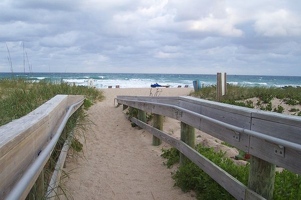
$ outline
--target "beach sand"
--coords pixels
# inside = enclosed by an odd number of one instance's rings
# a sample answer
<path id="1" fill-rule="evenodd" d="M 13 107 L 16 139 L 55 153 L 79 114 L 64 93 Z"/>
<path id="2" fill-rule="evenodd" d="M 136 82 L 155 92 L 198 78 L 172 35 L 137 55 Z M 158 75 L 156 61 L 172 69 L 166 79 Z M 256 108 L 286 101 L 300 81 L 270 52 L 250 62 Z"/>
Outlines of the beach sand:
<path id="1" fill-rule="evenodd" d="M 64 180 L 64 187 L 68 194 L 69 198 L 81 200 L 96 199 L 124 199 L 122 200 L 148 199 L 152 200 L 157 199 L 167 200 L 182 199 L 195 199 L 195 195 L 193 192 L 183 193 L 180 188 L 174 186 L 174 181 L 171 176 L 171 172 L 174 172 L 177 168 L 169 169 L 162 163 L 166 160 L 160 156 L 162 154 L 161 149 L 170 147 L 168 144 L 164 143 L 156 147 L 152 146 L 152 135 L 144 130 L 132 127 L 121 106 L 116 108 L 114 104 L 114 99 L 118 95 L 125 95 L 146 96 L 150 96 L 150 89 L 146 88 L 142 89 L 131 89 L 113 88 L 111 89 L 103 89 L 105 100 L 94 105 L 88 110 L 89 119 L 94 123 L 86 133 L 85 138 L 83 156 L 79 157 L 69 156 L 66 163 L 66 167 L 65 171 L 69 174 L 69 178 Z M 192 88 L 162 88 L 158 94 L 161 96 L 184 96 L 189 94 Z M 164 126 L 165 131 L 179 136 L 180 124 L 177 120 L 165 119 Z M 155 94 L 157 90 L 153 89 L 151 93 Z"/>

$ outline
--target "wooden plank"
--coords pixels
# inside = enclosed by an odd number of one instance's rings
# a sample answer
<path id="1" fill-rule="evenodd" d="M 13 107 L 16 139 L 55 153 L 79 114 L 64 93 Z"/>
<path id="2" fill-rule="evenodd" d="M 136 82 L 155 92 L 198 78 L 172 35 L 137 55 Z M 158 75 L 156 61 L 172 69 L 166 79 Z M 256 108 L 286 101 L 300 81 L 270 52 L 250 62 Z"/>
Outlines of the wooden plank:
<path id="1" fill-rule="evenodd" d="M 249 136 L 245 134 L 241 133 L 240 134 L 230 129 L 202 118 L 201 117 L 197 117 L 194 115 L 190 113 L 183 112 L 179 118 L 178 117 L 179 120 L 188 124 L 215 137 L 228 143 L 244 151 L 248 152 L 249 148 Z"/>
<path id="2" fill-rule="evenodd" d="M 39 153 L 51 139 L 58 125 L 58 123 L 66 113 L 66 109 L 77 100 L 81 100 L 85 97 L 81 96 L 71 97 L 68 102 L 68 95 L 58 95 L 53 98 L 29 114 L 19 119 L 0 127 L 0 163 L 6 163 L 4 164 L 0 164 L 0 196 L 5 197 L 10 191 L 13 186 L 25 172 L 30 164 L 37 158 Z"/>
<path id="3" fill-rule="evenodd" d="M 173 105 L 178 105 L 179 101 L 178 102 L 179 98 L 177 97 L 172 97 L 162 96 L 158 97 L 142 96 L 117 96 L 117 100 L 136 101 L 154 102 L 163 103 Z"/>
<path id="4" fill-rule="evenodd" d="M 181 121 L 192 126 L 208 133 L 217 138 L 227 142 L 235 147 L 247 152 L 249 148 L 249 136 L 245 134 L 239 134 L 239 140 L 237 139 L 238 135 L 235 131 L 231 130 L 220 125 L 218 125 L 205 119 L 203 119 L 199 116 L 197 116 L 190 112 L 185 112 L 180 107 L 176 107 L 169 105 L 159 105 L 149 102 L 148 107 L 151 107 L 151 111 L 150 109 L 149 112 L 173 118 Z M 120 103 L 125 104 L 129 106 L 137 108 L 142 110 L 146 108 L 146 103 L 135 103 L 131 101 L 120 100 L 119 104 Z"/>
<path id="5" fill-rule="evenodd" d="M 250 129 L 251 123 L 251 113 L 248 114 L 250 115 L 243 115 L 236 113 L 218 109 L 202 106 L 200 114 L 204 115 L 217 120 L 233 125 L 241 128 Z"/>
<path id="6" fill-rule="evenodd" d="M 55 109 L 56 105 L 63 103 L 66 101 L 66 97 L 62 96 L 56 96 L 51 100 L 47 102 L 38 108 L 34 111 L 23 117 L 19 119 L 0 127 L 0 157 L 1 157 L 6 154 L 9 150 L 13 148 L 32 132 L 32 131 L 36 129 L 49 120 L 48 118 L 48 114 L 50 111 Z"/>
<path id="7" fill-rule="evenodd" d="M 283 118 L 269 118 L 267 117 L 266 119 L 260 118 L 262 119 L 256 118 L 252 118 L 252 123 L 251 130 L 257 131 L 265 134 L 292 142 L 296 143 L 301 144 L 301 121 L 294 121 L 296 120 L 288 121 L 289 120 L 283 121 L 279 121 Z"/>
<path id="8" fill-rule="evenodd" d="M 6 175 L 0 182 L 4 184 L 0 186 L 0 194 L 7 195 L 11 188 L 16 182 L 21 177 L 28 167 L 35 159 L 39 153 L 46 144 L 50 139 L 50 135 L 54 125 L 54 119 L 51 115 L 56 115 L 57 117 L 58 113 L 63 113 L 62 105 L 65 105 L 67 98 L 63 96 L 58 97 L 53 99 L 53 102 L 49 102 L 43 105 L 33 112 L 28 115 L 21 118 L 1 127 L 0 128 L 1 133 L 4 133 L 1 131 L 6 131 L 6 134 L 10 137 L 3 137 L 6 143 L 3 142 L 1 148 L 1 154 L 0 161 L 3 161 L 7 164 L 2 168 L 0 169 L 0 173 Z M 43 112 L 45 109 L 47 112 Z M 22 127 L 19 130 L 18 127 Z M 49 113 L 50 116 L 46 115 Z M 32 122 L 37 122 L 33 124 Z M 27 126 L 31 125 L 31 127 Z M 50 111 L 49 106 L 51 109 Z"/>
<path id="9" fill-rule="evenodd" d="M 184 102 L 202 106 L 210 108 L 214 108 L 220 110 L 221 110 L 232 113 L 236 113 L 240 115 L 244 115 L 249 116 L 251 112 L 255 110 L 253 109 L 233 105 L 217 102 L 207 100 L 193 97 L 189 96 L 185 96 L 183 97 L 179 97 L 179 101 L 181 102 L 179 105 L 183 104 Z"/>
<path id="10" fill-rule="evenodd" d="M 203 106 L 199 103 L 195 103 L 190 101 L 180 100 L 179 103 L 179 107 L 181 107 L 188 110 L 193 111 L 197 113 L 201 113 L 202 107 Z"/>
<path id="11" fill-rule="evenodd" d="M 216 165 L 193 149 L 183 142 L 178 140 L 167 134 L 147 124 L 140 121 L 135 118 L 133 118 L 130 120 L 142 128 L 176 148 L 193 162 L 198 166 L 211 177 L 219 184 L 223 187 L 233 196 L 237 199 L 244 199 L 248 197 L 247 199 L 264 199 L 264 198 L 256 194 L 251 191 L 244 185 L 238 181 L 233 177 L 225 171 Z"/>
<path id="12" fill-rule="evenodd" d="M 265 140 L 254 137 L 250 137 L 250 148 L 249 153 L 255 156 L 274 164 L 287 169 L 295 173 L 300 174 L 301 174 L 301 151 L 297 151 L 286 147 L 282 150 L 284 151 L 284 156 L 275 153 L 275 149 L 279 151 L 279 146 L 276 144 L 274 144 Z"/>
<path id="13" fill-rule="evenodd" d="M 285 124 L 289 126 L 293 126 L 301 128 L 301 119 L 299 116 L 295 116 L 283 114 L 273 112 L 263 111 L 257 111 L 252 113 L 252 118 L 261 119 L 265 121 L 270 121 L 281 124 Z"/>
<path id="14" fill-rule="evenodd" d="M 201 99 L 197 99 L 192 97 L 181 97 L 180 101 L 181 101 L 180 105 L 181 107 L 195 112 L 204 115 L 221 121 L 239 127 L 243 128 L 250 129 L 251 119 L 252 109 L 226 104 L 215 102 L 210 101 Z"/>

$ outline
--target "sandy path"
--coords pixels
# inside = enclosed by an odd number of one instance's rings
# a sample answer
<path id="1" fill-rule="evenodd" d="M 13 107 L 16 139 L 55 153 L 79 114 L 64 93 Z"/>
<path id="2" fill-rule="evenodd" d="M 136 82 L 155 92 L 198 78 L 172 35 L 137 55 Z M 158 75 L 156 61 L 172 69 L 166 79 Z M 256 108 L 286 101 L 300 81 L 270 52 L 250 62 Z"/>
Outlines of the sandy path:
<path id="1" fill-rule="evenodd" d="M 122 111 L 122 106 L 118 108 L 114 108 L 114 98 L 118 95 L 140 95 L 149 96 L 150 89 L 105 89 L 104 92 L 106 99 L 102 102 L 96 104 L 88 111 L 89 117 L 96 125 L 91 127 L 92 131 L 86 132 L 86 143 L 84 146 L 85 159 L 81 158 L 77 159 L 69 159 L 67 163 L 67 171 L 71 171 L 69 180 L 65 184 L 67 189 L 74 199 L 127 199 L 131 200 L 138 199 L 146 199 L 157 200 L 162 199 L 166 200 L 183 199 L 196 199 L 192 193 L 183 193 L 179 188 L 173 187 L 174 181 L 171 177 L 171 170 L 166 168 L 163 164 L 164 159 L 160 156 L 162 147 L 167 145 L 166 144 L 156 147 L 152 147 L 152 135 L 144 131 L 133 128 Z M 162 90 L 161 96 L 174 96 L 187 95 L 191 90 L 191 88 L 167 88 Z"/>

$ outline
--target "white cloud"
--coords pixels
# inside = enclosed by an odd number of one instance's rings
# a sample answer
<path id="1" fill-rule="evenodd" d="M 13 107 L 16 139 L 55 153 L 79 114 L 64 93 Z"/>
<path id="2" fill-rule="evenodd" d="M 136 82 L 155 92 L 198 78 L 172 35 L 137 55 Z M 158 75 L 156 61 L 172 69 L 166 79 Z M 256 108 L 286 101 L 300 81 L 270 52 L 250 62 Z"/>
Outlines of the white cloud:
<path id="1" fill-rule="evenodd" d="M 175 53 L 167 52 L 159 51 L 155 53 L 154 57 L 162 59 L 169 59 L 176 58 L 181 56 L 181 54 L 176 52 Z"/>
<path id="2" fill-rule="evenodd" d="M 301 19 L 297 16 L 284 9 L 282 9 L 272 12 L 266 12 L 262 13 L 258 16 L 254 26 L 255 26 L 255 30 L 260 34 L 271 37 L 276 36 L 301 36 Z"/>
<path id="3" fill-rule="evenodd" d="M 244 35 L 242 34 L 244 33 L 240 30 L 236 28 L 231 24 L 227 24 L 227 20 L 219 19 L 215 19 L 211 17 L 206 18 L 201 20 L 191 22 L 190 29 L 191 31 L 206 32 L 214 34 L 216 33 L 221 35 L 228 36 L 233 36 L 235 37 Z"/>
<path id="4" fill-rule="evenodd" d="M 72 46 L 76 45 L 76 42 L 78 38 L 79 33 L 78 33 L 74 31 L 69 31 L 71 32 L 62 33 L 57 35 L 49 36 L 42 38 L 40 43 L 44 46 L 53 46 L 57 47 Z"/>
<path id="5" fill-rule="evenodd" d="M 21 1 L 6 0 L 0 2 L 0 68 L 9 71 L 5 43 L 7 42 L 11 50 L 14 67 L 22 70 L 22 47 L 19 42 L 23 40 L 34 69 L 38 71 L 59 71 L 67 69 L 71 71 L 108 72 L 115 72 L 119 69 L 128 72 L 141 72 L 145 70 L 157 72 L 190 73 L 198 72 L 215 73 L 217 69 L 228 72 L 249 73 L 255 72 L 272 73 L 264 69 L 277 69 L 282 67 L 286 64 L 293 69 L 292 74 L 301 74 L 300 61 L 301 47 L 301 5 L 298 0 L 285 1 L 263 0 L 246 1 L 188 0 L 89 0 L 33 1 L 35 0 Z"/>

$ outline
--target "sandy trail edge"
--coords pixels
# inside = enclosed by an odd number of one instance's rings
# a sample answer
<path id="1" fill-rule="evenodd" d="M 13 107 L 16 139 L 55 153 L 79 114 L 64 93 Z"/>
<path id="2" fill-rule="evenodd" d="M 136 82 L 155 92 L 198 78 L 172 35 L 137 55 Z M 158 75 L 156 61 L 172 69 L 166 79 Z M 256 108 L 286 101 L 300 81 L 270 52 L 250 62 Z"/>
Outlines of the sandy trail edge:
<path id="1" fill-rule="evenodd" d="M 158 147 L 152 146 L 152 135 L 146 131 L 133 128 L 122 111 L 122 105 L 118 108 L 114 108 L 114 99 L 118 95 L 124 95 L 149 96 L 151 89 L 119 89 L 104 89 L 105 100 L 94 105 L 88 110 L 89 117 L 96 125 L 91 127 L 92 130 L 86 133 L 86 142 L 84 145 L 84 152 L 85 158 L 72 159 L 68 158 L 66 171 L 69 172 L 69 179 L 64 184 L 65 189 L 71 194 L 71 199 L 127 199 L 131 200 L 140 199 L 146 199 L 157 200 L 162 199 L 166 200 L 183 199 L 195 199 L 194 193 L 183 193 L 178 187 L 173 187 L 174 181 L 171 177 L 171 172 L 176 169 L 168 169 L 163 164 L 164 159 L 160 156 L 162 147 L 169 147 L 164 143 Z M 163 88 L 159 96 L 179 96 L 188 95 L 192 88 Z M 165 128 L 173 134 L 180 128 L 173 128 L 174 124 Z"/>

